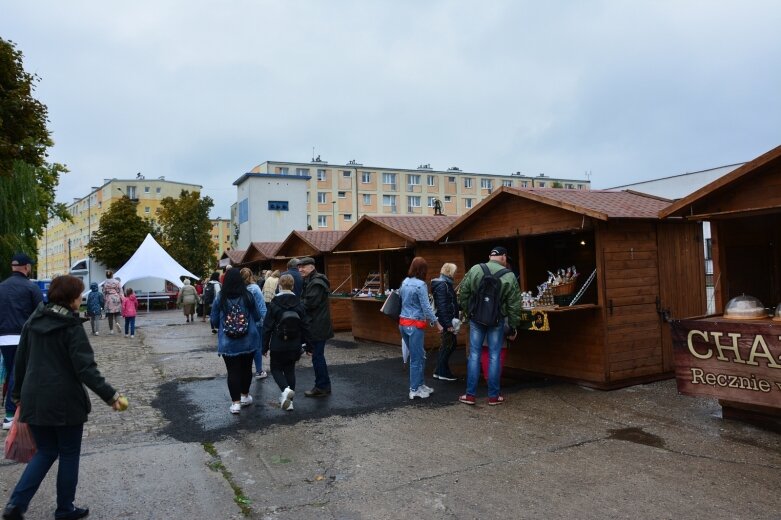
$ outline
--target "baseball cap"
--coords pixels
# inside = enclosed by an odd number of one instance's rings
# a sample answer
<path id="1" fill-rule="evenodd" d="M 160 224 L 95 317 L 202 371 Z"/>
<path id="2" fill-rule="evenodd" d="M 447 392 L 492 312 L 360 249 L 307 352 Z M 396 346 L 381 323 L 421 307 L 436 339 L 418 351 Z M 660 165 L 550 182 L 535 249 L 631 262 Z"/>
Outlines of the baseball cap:
<path id="1" fill-rule="evenodd" d="M 507 249 L 501 246 L 495 246 L 497 247 L 493 247 L 489 255 L 490 256 L 499 256 L 504 255 L 509 256 Z"/>
<path id="2" fill-rule="evenodd" d="M 17 253 L 12 257 L 11 264 L 12 266 L 16 266 L 33 265 L 34 261 L 27 255 L 23 253 Z"/>

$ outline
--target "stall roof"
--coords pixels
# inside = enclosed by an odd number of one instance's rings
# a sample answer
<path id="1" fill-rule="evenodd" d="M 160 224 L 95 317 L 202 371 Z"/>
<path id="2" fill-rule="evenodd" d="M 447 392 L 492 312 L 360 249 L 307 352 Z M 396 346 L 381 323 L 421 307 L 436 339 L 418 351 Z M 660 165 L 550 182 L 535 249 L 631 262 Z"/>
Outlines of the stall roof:
<path id="1" fill-rule="evenodd" d="M 417 242 L 432 242 L 459 217 L 442 215 L 432 216 L 413 215 L 409 216 L 372 216 L 364 215 L 355 223 L 333 247 L 333 251 L 337 250 L 363 229 L 368 226 L 377 226 L 401 238 L 411 247 Z"/>
<path id="2" fill-rule="evenodd" d="M 270 260 L 274 258 L 282 243 L 283 242 L 251 242 L 251 243 L 242 257 L 241 262 L 243 264 L 254 262 Z"/>
<path id="3" fill-rule="evenodd" d="M 673 216 L 704 219 L 709 217 L 726 216 L 737 213 L 760 213 L 781 208 L 781 145 L 762 155 L 661 210 L 658 215 L 662 218 Z"/>
<path id="4" fill-rule="evenodd" d="M 659 197 L 631 191 L 589 190 L 578 190 L 551 188 L 522 188 L 500 187 L 490 195 L 440 233 L 436 239 L 441 241 L 464 223 L 485 212 L 496 200 L 516 197 L 533 201 L 605 221 L 612 219 L 658 219 L 659 212 L 670 204 L 670 200 Z"/>
<path id="5" fill-rule="evenodd" d="M 219 267 L 224 267 L 227 265 L 236 265 L 240 263 L 242 259 L 246 252 L 246 250 L 225 250 L 220 258 L 219 263 L 218 262 Z"/>
<path id="6" fill-rule="evenodd" d="M 297 240 L 302 241 L 313 249 L 318 254 L 332 252 L 333 248 L 346 233 L 346 231 L 308 230 L 304 231 L 293 231 L 280 245 L 275 253 L 287 257 L 284 254 L 285 249 L 292 243 Z"/>

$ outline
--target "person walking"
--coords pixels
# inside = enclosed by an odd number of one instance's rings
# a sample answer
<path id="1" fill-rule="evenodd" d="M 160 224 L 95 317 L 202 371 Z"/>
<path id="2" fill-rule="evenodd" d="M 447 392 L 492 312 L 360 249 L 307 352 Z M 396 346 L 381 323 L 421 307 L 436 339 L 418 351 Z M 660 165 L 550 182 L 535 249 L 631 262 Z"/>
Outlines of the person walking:
<path id="1" fill-rule="evenodd" d="M 302 342 L 309 341 L 309 320 L 306 310 L 298 296 L 293 291 L 294 281 L 291 275 L 283 275 L 279 280 L 280 292 L 269 302 L 268 311 L 263 327 L 263 356 L 267 355 L 270 350 L 270 368 L 272 375 L 280 390 L 280 406 L 283 410 L 292 411 L 296 385 L 295 370 L 295 364 L 300 359 Z"/>
<path id="2" fill-rule="evenodd" d="M 488 405 L 500 405 L 506 402 L 500 391 L 500 353 L 505 335 L 505 318 L 510 329 L 507 337 L 512 341 L 517 335 L 517 328 L 520 322 L 521 294 L 516 277 L 512 271 L 506 268 L 508 264 L 508 253 L 505 247 L 498 246 L 489 251 L 489 262 L 474 265 L 467 273 L 461 284 L 458 299 L 461 308 L 470 320 L 469 348 L 466 393 L 458 398 L 463 404 L 474 405 L 477 385 L 480 376 L 481 352 L 486 337 L 489 353 L 488 388 Z"/>
<path id="3" fill-rule="evenodd" d="M 181 305 L 185 316 L 186 316 L 186 323 L 194 322 L 195 307 L 199 299 L 196 288 L 191 285 L 191 281 L 186 277 L 183 281 L 183 287 L 181 288 L 177 297 L 177 305 Z"/>
<path id="4" fill-rule="evenodd" d="M 199 279 L 194 285 L 198 297 L 196 307 L 196 316 L 202 317 L 202 320 L 205 320 L 205 315 L 203 301 L 203 295 L 204 285 L 207 281 L 204 279 Z"/>
<path id="5" fill-rule="evenodd" d="M 280 274 L 279 270 L 273 270 L 267 277 L 264 283 L 262 291 L 265 302 L 268 303 L 272 300 L 277 292 L 278 285 Z"/>
<path id="6" fill-rule="evenodd" d="M 457 298 L 454 286 L 454 278 L 457 268 L 454 263 L 446 263 L 441 267 L 440 276 L 431 281 L 431 289 L 436 309 L 435 313 L 438 321 L 442 328 L 440 336 L 440 345 L 436 367 L 432 378 L 447 381 L 456 381 L 457 379 L 450 370 L 449 359 L 456 347 L 457 333 L 458 318 L 459 312 Z"/>
<path id="7" fill-rule="evenodd" d="M 114 277 L 114 273 L 111 269 L 106 272 L 107 279 L 103 285 L 103 293 L 105 301 L 105 312 L 108 319 L 109 334 L 114 334 L 114 327 L 116 321 L 116 328 L 121 332 L 119 321 L 119 317 L 122 310 L 122 291 L 120 279 Z"/>
<path id="8" fill-rule="evenodd" d="M 134 338 L 137 312 L 139 304 L 132 288 L 127 287 L 125 291 L 125 295 L 122 299 L 122 315 L 124 318 L 124 325 L 125 337 Z"/>
<path id="9" fill-rule="evenodd" d="M 305 397 L 323 397 L 331 394 L 331 384 L 324 352 L 326 341 L 334 336 L 331 318 L 329 297 L 330 291 L 330 283 L 326 276 L 316 271 L 314 258 L 305 257 L 298 260 L 297 265 L 298 270 L 304 280 L 303 291 L 301 298 L 310 321 L 310 340 L 307 344 L 307 350 L 311 353 L 315 379 L 314 388 L 305 392 Z M 295 277 L 294 279 L 294 294 L 295 292 Z"/>
<path id="10" fill-rule="evenodd" d="M 216 296 L 220 291 L 222 286 L 219 280 L 221 274 L 217 271 L 214 271 L 211 276 L 208 282 L 205 284 L 203 297 L 204 307 L 204 314 L 203 321 L 206 321 L 206 316 L 210 315 Z M 212 333 L 216 333 L 216 329 L 212 329 Z"/>
<path id="11" fill-rule="evenodd" d="M 102 316 L 105 301 L 103 295 L 99 290 L 98 282 L 91 282 L 90 287 L 90 292 L 87 297 L 86 313 L 90 320 L 92 334 L 96 336 L 99 335 L 99 322 Z"/>
<path id="12" fill-rule="evenodd" d="M 293 292 L 298 296 L 302 296 L 303 290 L 303 276 L 300 270 L 298 269 L 299 259 L 294 258 L 289 260 L 287 265 L 288 269 L 279 275 L 288 274 L 292 276 L 294 280 L 294 287 Z M 278 289 L 275 291 L 278 292 Z"/>
<path id="13" fill-rule="evenodd" d="M 261 320 L 258 324 L 260 335 L 260 342 L 257 349 L 254 354 L 255 374 L 255 379 L 259 380 L 267 378 L 268 374 L 262 367 L 263 363 L 262 347 L 263 341 L 262 328 L 267 312 L 267 306 L 260 288 L 256 283 L 252 271 L 245 267 L 240 270 L 241 275 L 247 289 L 252 296 L 255 304 L 261 316 Z"/>
<path id="14" fill-rule="evenodd" d="M 249 393 L 252 380 L 252 364 L 255 350 L 260 346 L 260 333 L 258 325 L 262 320 L 259 310 L 246 288 L 238 269 L 230 269 L 225 273 L 224 286 L 216 296 L 210 315 L 211 328 L 218 331 L 218 339 L 217 350 L 226 365 L 228 389 L 232 403 L 229 409 L 231 414 L 239 414 L 242 407 L 251 405 L 253 400 Z"/>
<path id="15" fill-rule="evenodd" d="M 11 396 L 11 390 L 14 384 L 14 375 L 13 370 L 15 357 L 20 340 L 20 336 L 25 323 L 39 304 L 43 301 L 43 296 L 39 287 L 28 279 L 32 271 L 33 260 L 24 253 L 14 254 L 11 260 L 11 275 L 0 284 L 0 344 L 0 350 L 7 379 L 7 393 L 5 401 L 5 412 L 2 426 L 2 430 L 9 430 L 13 423 L 16 406 Z"/>
<path id="16" fill-rule="evenodd" d="M 38 450 L 26 467 L 14 489 L 1 517 L 7 520 L 21 520 L 32 499 L 55 460 L 59 459 L 56 489 L 57 507 L 54 513 L 55 519 L 79 519 L 89 515 L 89 509 L 74 506 L 78 478 L 83 426 L 92 407 L 85 386 L 94 392 L 107 404 L 116 410 L 124 409 L 127 403 L 113 387 L 106 382 L 97 367 L 92 349 L 80 319 L 72 314 L 80 308 L 84 286 L 81 279 L 68 275 L 53 278 L 48 291 L 49 304 L 39 304 L 23 328 L 15 362 L 16 379 L 11 394 L 14 401 L 20 404 L 20 421 L 28 424 Z"/>
<path id="17" fill-rule="evenodd" d="M 428 398 L 434 389 L 424 384 L 425 355 L 424 342 L 425 329 L 428 323 L 435 324 L 440 332 L 444 330 L 442 325 L 438 322 L 429 302 L 427 285 L 425 281 L 427 274 L 427 261 L 421 257 L 414 257 L 408 270 L 408 277 L 403 281 L 399 290 L 399 295 L 401 299 L 401 310 L 399 320 L 399 329 L 403 340 L 406 344 L 410 354 L 409 367 L 409 399 L 420 398 Z"/>

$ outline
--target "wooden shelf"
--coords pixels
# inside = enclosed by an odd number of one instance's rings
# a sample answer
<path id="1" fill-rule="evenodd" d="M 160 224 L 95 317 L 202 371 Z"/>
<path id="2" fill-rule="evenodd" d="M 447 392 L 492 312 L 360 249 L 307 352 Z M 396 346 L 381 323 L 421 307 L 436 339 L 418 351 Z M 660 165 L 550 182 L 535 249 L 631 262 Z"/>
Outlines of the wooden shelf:
<path id="1" fill-rule="evenodd" d="M 524 310 L 530 310 L 531 312 L 538 311 L 544 311 L 550 313 L 560 313 L 577 311 L 584 310 L 599 309 L 601 306 L 594 304 L 579 304 L 581 305 L 567 306 L 562 306 L 554 308 L 552 307 L 538 307 L 530 309 L 521 309 Z"/>

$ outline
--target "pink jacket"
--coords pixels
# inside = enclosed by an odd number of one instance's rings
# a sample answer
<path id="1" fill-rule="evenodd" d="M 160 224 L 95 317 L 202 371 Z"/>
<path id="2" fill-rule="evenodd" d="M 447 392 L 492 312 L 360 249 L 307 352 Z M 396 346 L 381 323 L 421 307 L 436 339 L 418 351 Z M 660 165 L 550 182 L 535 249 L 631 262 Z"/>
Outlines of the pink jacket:
<path id="1" fill-rule="evenodd" d="M 137 314 L 138 305 L 138 301 L 134 293 L 127 297 L 122 296 L 122 317 L 135 317 Z"/>

